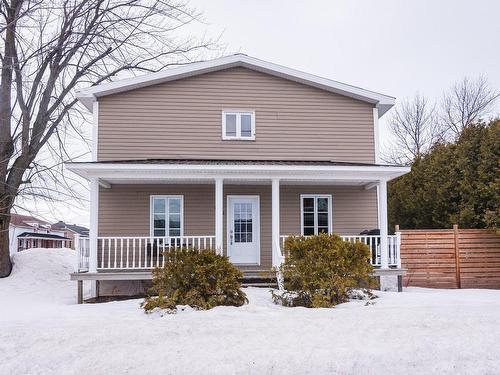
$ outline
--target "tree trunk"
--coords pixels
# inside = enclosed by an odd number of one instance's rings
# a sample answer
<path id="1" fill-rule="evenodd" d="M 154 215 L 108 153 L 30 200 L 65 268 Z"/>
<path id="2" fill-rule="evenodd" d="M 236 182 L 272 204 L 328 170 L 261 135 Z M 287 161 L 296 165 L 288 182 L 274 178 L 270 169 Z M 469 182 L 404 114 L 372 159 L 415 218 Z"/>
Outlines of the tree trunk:
<path id="1" fill-rule="evenodd" d="M 12 270 L 12 266 L 10 257 L 9 242 L 9 236 L 10 210 L 6 210 L 2 209 L 0 213 L 0 278 L 9 276 Z"/>

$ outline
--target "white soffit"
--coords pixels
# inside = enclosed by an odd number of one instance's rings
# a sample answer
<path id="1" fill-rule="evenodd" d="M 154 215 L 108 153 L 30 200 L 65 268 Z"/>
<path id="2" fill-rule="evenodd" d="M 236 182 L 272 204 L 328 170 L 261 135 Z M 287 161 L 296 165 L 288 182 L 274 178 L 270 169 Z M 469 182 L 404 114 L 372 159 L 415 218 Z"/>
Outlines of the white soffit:
<path id="1" fill-rule="evenodd" d="M 84 178 L 101 178 L 107 180 L 164 180 L 187 179 L 204 179 L 208 180 L 216 178 L 233 179 L 248 179 L 252 180 L 278 178 L 297 181 L 304 180 L 337 180 L 362 181 L 391 180 L 409 172 L 411 167 L 391 166 L 308 166 L 276 165 L 214 165 L 194 164 L 190 165 L 182 164 L 143 164 L 121 163 L 68 163 L 65 167 Z"/>

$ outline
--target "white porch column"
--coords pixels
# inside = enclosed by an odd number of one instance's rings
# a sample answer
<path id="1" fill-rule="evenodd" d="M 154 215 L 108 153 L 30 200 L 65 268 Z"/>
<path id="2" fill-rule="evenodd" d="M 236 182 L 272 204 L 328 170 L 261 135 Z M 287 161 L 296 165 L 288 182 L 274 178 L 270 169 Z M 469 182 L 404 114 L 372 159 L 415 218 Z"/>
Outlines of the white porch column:
<path id="1" fill-rule="evenodd" d="M 221 178 L 215 180 L 215 247 L 218 254 L 223 254 L 223 179 Z"/>
<path id="2" fill-rule="evenodd" d="M 388 263 L 388 229 L 387 206 L 387 181 L 383 179 L 379 181 L 378 192 L 378 208 L 380 231 L 380 240 L 381 262 L 381 268 L 385 269 L 389 268 Z"/>
<path id="3" fill-rule="evenodd" d="M 280 256 L 280 248 L 279 250 L 280 242 L 280 183 L 279 179 L 273 179 L 272 182 L 272 263 L 273 267 L 279 266 L 281 261 Z"/>
<path id="4" fill-rule="evenodd" d="M 90 242 L 89 263 L 89 272 L 97 272 L 97 257 L 98 235 L 98 218 L 99 196 L 99 185 L 98 178 L 92 178 L 90 181 L 90 221 L 89 238 Z"/>

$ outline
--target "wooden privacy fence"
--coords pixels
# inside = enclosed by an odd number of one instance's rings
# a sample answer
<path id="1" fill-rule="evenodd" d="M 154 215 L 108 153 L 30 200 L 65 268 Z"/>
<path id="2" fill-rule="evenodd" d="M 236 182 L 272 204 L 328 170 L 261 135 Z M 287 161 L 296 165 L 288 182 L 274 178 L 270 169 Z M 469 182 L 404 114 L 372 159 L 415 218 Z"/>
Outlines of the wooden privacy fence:
<path id="1" fill-rule="evenodd" d="M 413 286 L 439 288 L 491 288 L 500 289 L 500 236 L 495 230 L 477 229 L 460 229 L 455 225 L 453 229 L 424 230 L 401 230 L 401 259 L 403 268 L 408 269 L 403 281 L 405 286 Z"/>

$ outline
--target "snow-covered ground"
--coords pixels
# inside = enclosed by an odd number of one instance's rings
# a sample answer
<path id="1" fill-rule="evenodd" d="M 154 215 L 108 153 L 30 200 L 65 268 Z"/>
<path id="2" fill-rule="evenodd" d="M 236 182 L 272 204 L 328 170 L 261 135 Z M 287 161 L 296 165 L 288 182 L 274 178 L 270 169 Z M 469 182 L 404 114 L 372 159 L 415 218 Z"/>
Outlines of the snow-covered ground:
<path id="1" fill-rule="evenodd" d="M 139 307 L 141 300 L 134 300 L 97 304 L 75 305 L 76 284 L 69 281 L 68 273 L 73 269 L 74 252 L 62 249 L 45 250 L 36 248 L 16 255 L 12 277 L 0 280 L 0 374 L 262 374 L 500 374 L 500 291 L 486 290 L 436 290 L 411 288 L 402 293 L 380 293 L 374 304 L 366 306 L 365 302 L 355 301 L 330 309 L 283 308 L 272 304 L 269 290 L 252 288 L 246 289 L 250 303 L 240 308 L 221 307 L 206 311 L 188 311 L 166 316 L 144 314 Z"/>

